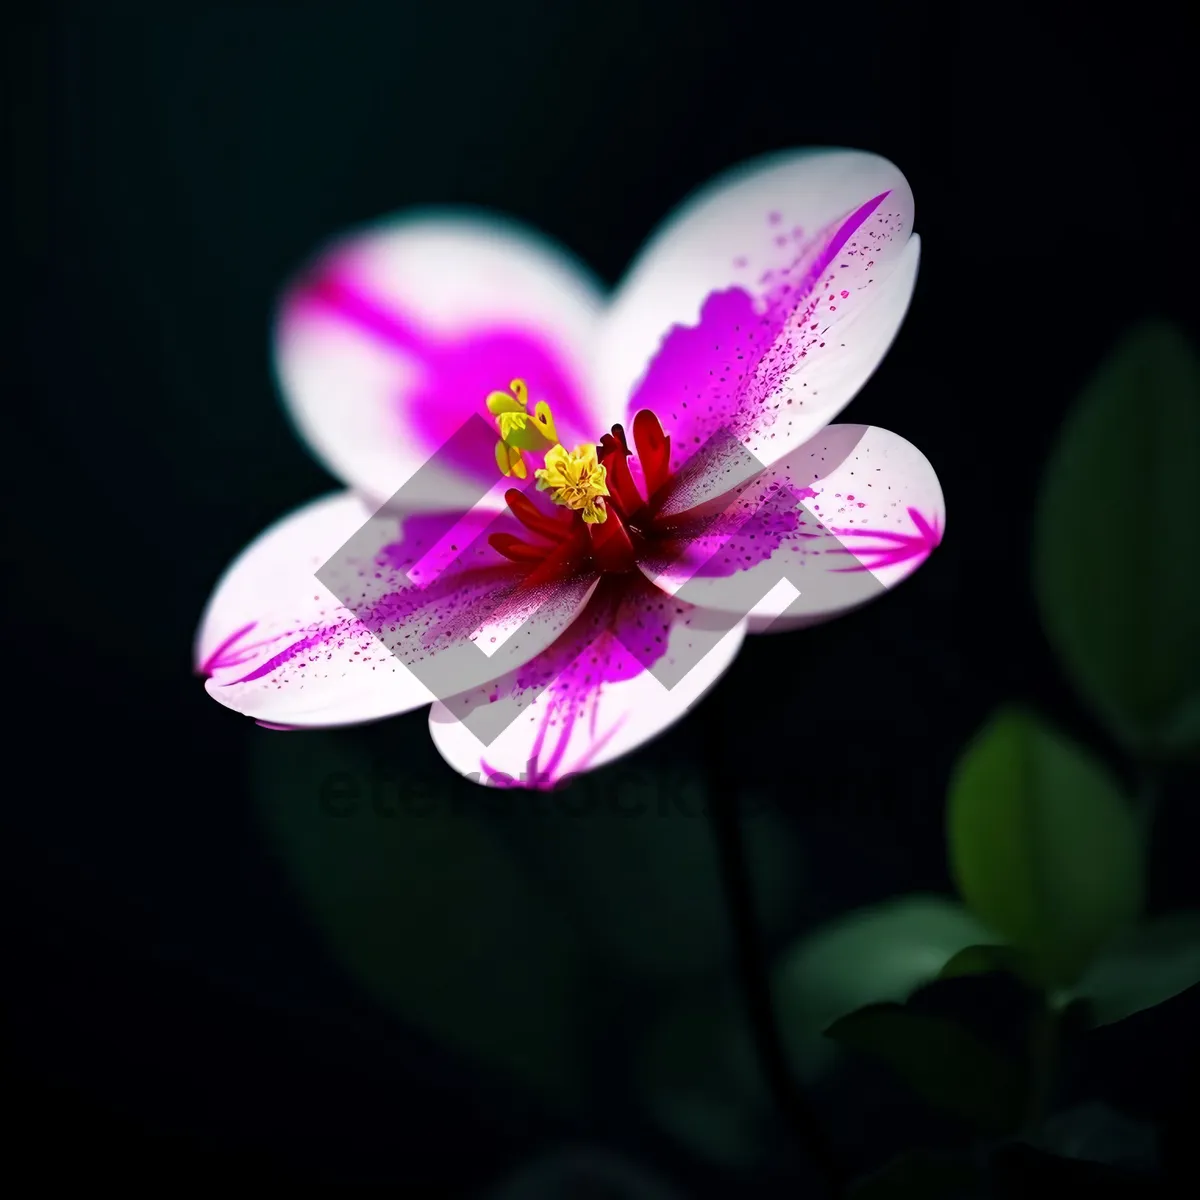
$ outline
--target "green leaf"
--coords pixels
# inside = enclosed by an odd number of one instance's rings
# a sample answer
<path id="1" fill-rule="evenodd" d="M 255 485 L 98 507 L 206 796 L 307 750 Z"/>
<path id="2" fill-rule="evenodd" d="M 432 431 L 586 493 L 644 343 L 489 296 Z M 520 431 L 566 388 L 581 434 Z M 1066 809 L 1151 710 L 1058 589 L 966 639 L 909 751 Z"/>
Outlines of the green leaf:
<path id="1" fill-rule="evenodd" d="M 1104 944 L 1134 922 L 1141 910 L 1143 894 L 1143 848 L 1135 817 L 1106 771 L 1077 747 L 1024 712 L 1009 710 L 997 715 L 965 751 L 951 783 L 947 825 L 951 869 L 962 896 L 975 915 L 1012 946 L 1031 955 L 1036 977 L 1046 984 L 1065 985 L 1074 981 Z"/>
<path id="2" fill-rule="evenodd" d="M 914 989 L 936 978 L 946 962 L 965 947 L 988 940 L 988 932 L 960 903 L 939 897 L 916 895 L 853 912 L 805 937 L 786 952 L 774 971 L 774 991 L 784 1035 L 797 1072 L 811 1079 L 828 1063 L 833 1048 L 822 1037 L 823 1031 L 838 1017 L 874 1002 L 905 1000 Z"/>
<path id="3" fill-rule="evenodd" d="M 404 1020 L 557 1099 L 573 1100 L 580 1075 L 587 985 L 574 934 L 554 903 L 536 890 L 477 807 L 469 806 L 482 792 L 437 765 L 418 766 L 434 756 L 423 743 L 403 754 L 393 727 L 387 749 L 413 773 L 396 772 L 389 779 L 358 748 L 365 743 L 346 733 L 262 733 L 255 737 L 254 777 L 262 821 L 305 909 L 332 956 L 368 996 Z"/>
<path id="4" fill-rule="evenodd" d="M 1129 933 L 1099 955 L 1071 993 L 1072 997 L 1089 1001 L 1095 1025 L 1109 1024 L 1167 1001 L 1200 983 L 1200 912 L 1188 911 L 1155 918 Z"/>
<path id="5" fill-rule="evenodd" d="M 1023 1114 L 1025 1073 L 1009 1059 L 954 1022 L 892 1003 L 866 1007 L 835 1022 L 825 1035 L 845 1047 L 877 1058 L 888 1064 L 920 1096 L 935 1107 L 956 1114 L 982 1132 L 1003 1137 L 1019 1128 Z"/>
<path id="6" fill-rule="evenodd" d="M 1200 475 L 1200 361 L 1184 336 L 1168 324 L 1149 321 L 1127 334 L 1087 386 L 1066 423 L 1045 475 L 1035 528 L 1034 585 L 1045 628 L 1066 672 L 1095 713 L 1130 750 L 1145 755 L 1173 755 L 1200 744 L 1200 524 L 1194 491 Z"/>
<path id="7" fill-rule="evenodd" d="M 879 1171 L 857 1183 L 850 1191 L 850 1200 L 955 1200 L 974 1195 L 979 1182 L 979 1173 L 967 1163 L 932 1156 L 926 1153 L 914 1152 L 895 1159 Z"/>
<path id="8" fill-rule="evenodd" d="M 1090 1101 L 1055 1113 L 1027 1135 L 1028 1142 L 1039 1150 L 1065 1158 L 1117 1167 L 1140 1172 L 1153 1172 L 1159 1167 L 1156 1131 L 1151 1123 L 1128 1116 L 1101 1102 Z"/>
<path id="9" fill-rule="evenodd" d="M 974 945 L 965 948 L 948 961 L 939 974 L 939 978 L 945 979 L 996 972 L 1002 972 L 1024 978 L 1030 977 L 1033 972 L 1028 956 L 1011 947 L 1000 945 Z"/>

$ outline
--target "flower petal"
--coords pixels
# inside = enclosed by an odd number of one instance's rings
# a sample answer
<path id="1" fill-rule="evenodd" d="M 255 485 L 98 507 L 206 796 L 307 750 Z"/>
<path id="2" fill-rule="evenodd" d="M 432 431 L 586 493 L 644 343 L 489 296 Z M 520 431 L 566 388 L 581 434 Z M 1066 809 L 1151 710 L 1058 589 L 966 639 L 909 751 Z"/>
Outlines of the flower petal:
<path id="1" fill-rule="evenodd" d="M 602 288 L 586 268 L 560 248 L 516 224 L 497 217 L 440 212 L 392 218 L 342 238 L 320 253 L 293 281 L 282 298 L 274 335 L 277 372 L 284 398 L 303 438 L 336 475 L 377 502 L 386 501 L 471 418 L 481 417 L 480 434 L 467 448 L 445 453 L 440 486 L 428 497 L 405 496 L 408 507 L 470 508 L 478 498 L 478 481 L 491 482 L 496 477 L 495 442 L 485 398 L 520 377 L 529 384 L 530 404 L 548 400 L 564 437 L 594 438 L 597 421 L 588 413 L 586 368 L 603 302 Z"/>
<path id="2" fill-rule="evenodd" d="M 494 684 L 433 705 L 430 715 L 431 735 L 444 758 L 465 776 L 486 784 L 546 789 L 562 786 L 568 778 L 614 760 L 657 735 L 685 714 L 731 664 L 744 638 L 745 622 L 708 614 L 670 598 L 636 575 L 606 575 L 575 624 L 548 651 Z"/>
<path id="3" fill-rule="evenodd" d="M 630 421 L 638 409 L 653 409 L 672 438 L 672 470 L 722 429 L 728 429 L 766 465 L 807 440 L 843 408 L 874 371 L 898 330 L 915 284 L 920 244 L 911 236 L 915 210 L 911 190 L 897 167 L 874 154 L 847 150 L 789 152 L 751 163 L 712 184 L 684 206 L 642 252 L 616 296 L 605 323 L 597 369 L 600 401 L 613 420 Z"/>
<path id="4" fill-rule="evenodd" d="M 700 606 L 736 616 L 750 615 L 750 632 L 778 631 L 802 627 L 830 618 L 880 595 L 917 569 L 941 541 L 945 525 L 944 499 L 933 467 L 918 449 L 898 435 L 877 427 L 841 424 L 830 426 L 766 470 L 730 504 L 696 521 L 697 536 L 681 539 L 643 567 L 648 577 L 666 592 Z"/>
<path id="5" fill-rule="evenodd" d="M 206 678 L 219 668 L 232 666 L 244 660 L 255 637 L 247 631 L 264 611 L 295 596 L 297 587 L 310 587 L 314 574 L 333 552 L 371 517 L 371 509 L 349 491 L 329 494 L 298 508 L 268 527 L 231 562 L 214 589 L 200 622 L 194 644 L 193 659 L 196 672 Z"/>
<path id="6" fill-rule="evenodd" d="M 270 726 L 298 728 L 353 724 L 393 715 L 486 681 L 541 653 L 570 624 L 596 586 L 595 577 L 558 555 L 532 568 L 509 562 L 487 543 L 488 535 L 520 527 L 508 515 L 482 509 L 470 513 L 374 514 L 352 495 L 323 498 L 285 518 L 250 545 L 226 572 L 208 606 L 197 642 L 197 662 L 210 694 L 224 705 Z"/>

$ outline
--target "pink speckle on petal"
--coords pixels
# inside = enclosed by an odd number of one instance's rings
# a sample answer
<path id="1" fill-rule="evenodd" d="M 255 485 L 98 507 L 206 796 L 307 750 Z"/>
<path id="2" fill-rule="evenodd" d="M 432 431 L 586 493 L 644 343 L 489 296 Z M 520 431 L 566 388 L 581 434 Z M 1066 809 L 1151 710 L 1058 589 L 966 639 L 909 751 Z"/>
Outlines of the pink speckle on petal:
<path id="1" fill-rule="evenodd" d="M 796 257 L 787 265 L 770 265 L 761 273 L 757 288 L 739 286 L 710 294 L 702 306 L 698 325 L 671 328 L 629 403 L 629 420 L 642 407 L 655 411 L 672 433 L 672 470 L 678 472 L 689 457 L 723 429 L 753 451 L 765 441 L 788 437 L 790 429 L 807 424 L 806 406 L 822 404 L 818 389 L 799 377 L 806 364 L 830 349 L 837 354 L 846 343 L 840 338 L 826 342 L 826 335 L 845 315 L 831 286 L 838 269 L 847 268 L 863 276 L 862 254 L 867 222 L 883 224 L 883 231 L 869 231 L 880 243 L 908 237 L 899 216 L 881 208 L 890 193 L 884 193 L 869 200 L 788 253 Z M 871 279 L 854 284 L 859 293 L 866 291 Z"/>

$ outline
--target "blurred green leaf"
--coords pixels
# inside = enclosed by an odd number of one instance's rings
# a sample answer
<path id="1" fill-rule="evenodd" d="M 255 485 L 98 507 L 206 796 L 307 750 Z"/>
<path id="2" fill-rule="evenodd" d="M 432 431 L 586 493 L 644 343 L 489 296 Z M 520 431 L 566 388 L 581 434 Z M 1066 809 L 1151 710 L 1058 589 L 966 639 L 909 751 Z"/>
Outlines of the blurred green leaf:
<path id="1" fill-rule="evenodd" d="M 1035 530 L 1034 583 L 1045 627 L 1067 673 L 1098 716 L 1129 749 L 1144 754 L 1172 754 L 1200 744 L 1200 522 L 1196 518 L 1195 487 L 1200 475 L 1200 361 L 1184 335 L 1169 324 L 1149 321 L 1128 333 L 1089 383 L 1065 425 L 1044 477 Z"/>
<path id="2" fill-rule="evenodd" d="M 769 1101 L 760 1078 L 745 1023 L 743 1006 L 733 996 L 709 996 L 700 1000 L 688 995 L 666 1010 L 652 1028 L 640 1050 L 636 1073 L 642 1106 L 667 1132 L 702 1156 L 733 1168 L 759 1161 L 765 1152 L 764 1130 L 770 1117 Z"/>
<path id="3" fill-rule="evenodd" d="M 936 1157 L 925 1153 L 915 1152 L 896 1158 L 879 1171 L 857 1183 L 850 1191 L 850 1200 L 964 1200 L 977 1194 L 980 1174 L 971 1166 L 962 1162 Z"/>
<path id="4" fill-rule="evenodd" d="M 952 779 L 947 823 L 951 868 L 961 894 L 976 916 L 1013 946 L 1028 953 L 1043 984 L 1072 983 L 1109 939 L 1131 925 L 1140 912 L 1143 894 L 1143 847 L 1135 817 L 1105 770 L 1074 745 L 1027 714 L 1010 709 L 996 716 L 966 750 Z"/>
<path id="5" fill-rule="evenodd" d="M 988 930 L 959 903 L 937 896 L 909 896 L 854 912 L 803 938 L 783 955 L 774 974 L 775 998 L 785 1038 L 797 1071 L 810 1078 L 828 1062 L 832 1049 L 821 1035 L 834 1019 L 870 1003 L 904 1000 L 917 987 L 935 978 L 950 958 L 968 946 L 988 940 Z"/>
<path id="6" fill-rule="evenodd" d="M 340 965 L 375 1001 L 416 1026 L 558 1098 L 569 1100 L 578 1086 L 581 1061 L 582 1003 L 588 991 L 577 941 L 555 905 L 536 890 L 478 811 L 465 805 L 463 791 L 473 786 L 446 772 L 384 780 L 347 733 L 263 733 L 255 739 L 254 775 L 261 817 L 309 915 Z M 413 760 L 394 749 L 397 761 Z"/>
<path id="7" fill-rule="evenodd" d="M 545 797 L 544 815 L 524 823 L 522 847 L 541 876 L 603 953 L 616 965 L 652 979 L 673 979 L 710 972 L 730 958 L 730 932 L 711 825 L 706 814 L 708 795 L 704 774 L 686 765 L 665 766 L 644 759 L 638 763 L 620 762 L 575 780 L 568 788 Z M 760 922 L 767 936 L 779 929 L 792 908 L 804 874 L 801 847 L 777 815 L 746 801 L 743 829 Z"/>
<path id="8" fill-rule="evenodd" d="M 893 1004 L 870 1005 L 838 1020 L 826 1032 L 826 1036 L 842 1046 L 877 1058 L 888 1064 L 918 1095 L 937 1108 L 954 1113 L 981 1131 L 999 1136 L 1014 1133 L 1023 1117 L 1025 1074 L 1020 1067 L 955 1022 Z"/>
<path id="9" fill-rule="evenodd" d="M 947 962 L 939 974 L 939 978 L 948 979 L 962 976 L 1002 972 L 1026 978 L 1033 974 L 1032 965 L 1027 955 L 1009 946 L 988 944 L 966 947 Z"/>
<path id="10" fill-rule="evenodd" d="M 1200 912 L 1190 911 L 1158 917 L 1129 932 L 1099 955 L 1071 993 L 1072 997 L 1086 999 L 1090 1004 L 1094 1023 L 1100 1025 L 1112 1023 L 1167 1001 L 1200 983 Z"/>
<path id="11" fill-rule="evenodd" d="M 1054 1114 L 1042 1122 L 1028 1139 L 1030 1144 L 1042 1151 L 1075 1160 L 1097 1163 L 1145 1172 L 1154 1171 L 1159 1166 L 1157 1132 L 1151 1123 L 1128 1116 L 1101 1102 L 1090 1101 Z"/>

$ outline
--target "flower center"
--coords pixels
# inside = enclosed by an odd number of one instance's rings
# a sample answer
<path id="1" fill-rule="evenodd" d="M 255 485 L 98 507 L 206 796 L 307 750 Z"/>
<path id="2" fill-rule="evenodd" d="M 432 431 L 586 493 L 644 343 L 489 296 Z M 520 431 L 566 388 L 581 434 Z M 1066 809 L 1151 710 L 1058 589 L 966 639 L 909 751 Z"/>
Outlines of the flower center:
<path id="1" fill-rule="evenodd" d="M 596 446 L 592 444 L 581 444 L 573 451 L 567 451 L 561 444 L 557 444 L 545 454 L 544 467 L 535 471 L 538 489 L 550 492 L 551 499 L 557 504 L 581 513 L 586 524 L 601 524 L 607 517 L 603 497 L 610 495 L 606 483 L 606 468 L 598 463 Z"/>
<path id="2" fill-rule="evenodd" d="M 505 493 L 510 511 L 538 541 L 533 542 L 507 534 L 491 534 L 489 544 L 511 560 L 531 564 L 543 563 L 553 555 L 586 555 L 601 572 L 633 572 L 647 539 L 653 537 L 653 502 L 669 478 L 670 440 L 655 415 L 644 409 L 633 420 L 633 436 L 646 494 L 642 494 L 629 469 L 630 450 L 622 426 L 616 425 L 596 443 L 580 444 L 573 451 L 560 444 L 549 405 L 540 400 L 530 414 L 528 388 L 522 379 L 513 379 L 507 392 L 494 391 L 485 400 L 500 433 L 495 459 L 504 476 L 528 478 L 527 455 L 542 454 L 544 464 L 533 471 L 538 490 L 546 493 L 560 512 L 546 514 L 516 488 Z"/>

